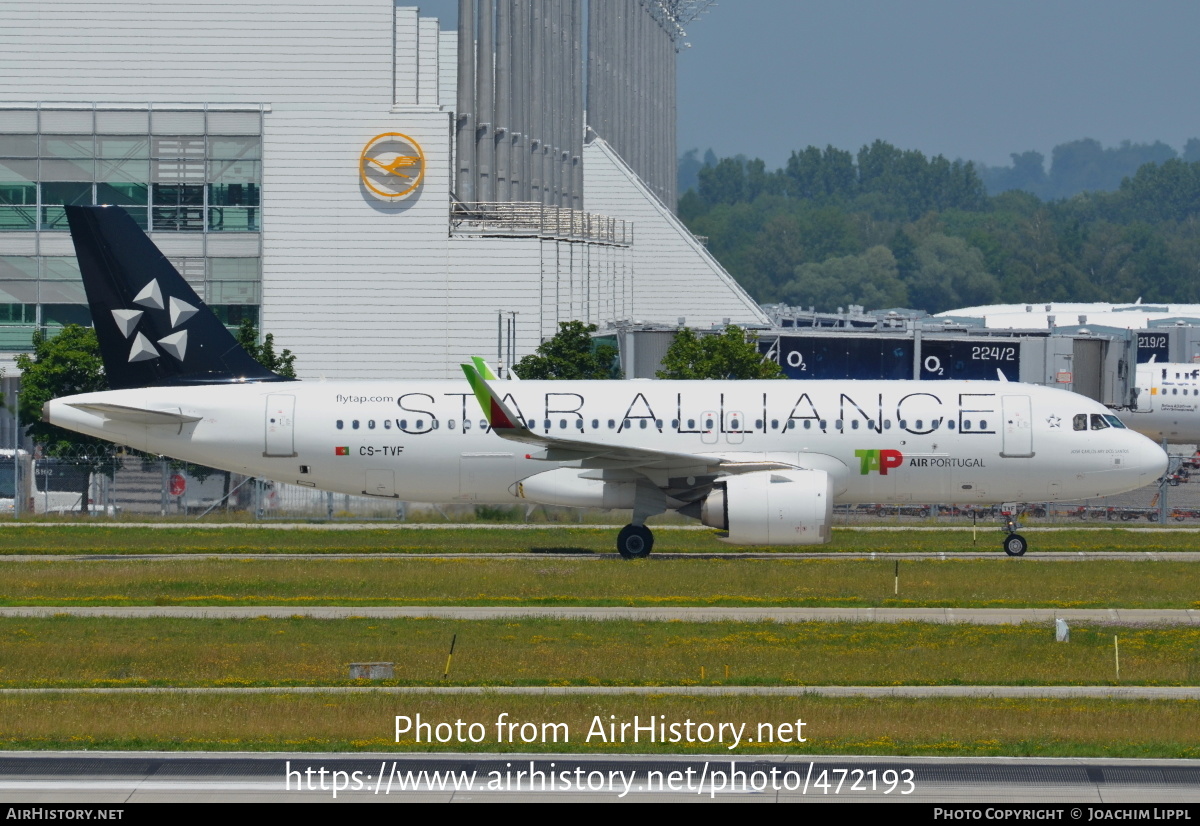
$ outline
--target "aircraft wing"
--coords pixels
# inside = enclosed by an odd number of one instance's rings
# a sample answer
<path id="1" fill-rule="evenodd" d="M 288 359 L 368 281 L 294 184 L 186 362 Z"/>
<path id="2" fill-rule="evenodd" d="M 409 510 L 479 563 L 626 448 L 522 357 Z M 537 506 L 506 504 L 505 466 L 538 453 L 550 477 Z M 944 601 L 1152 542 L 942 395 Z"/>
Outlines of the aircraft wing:
<path id="1" fill-rule="evenodd" d="M 462 368 L 493 431 L 503 438 L 528 445 L 533 449 L 526 454 L 526 458 L 574 464 L 584 469 L 628 470 L 655 477 L 670 476 L 708 476 L 746 473 L 755 471 L 795 469 L 794 465 L 771 461 L 735 461 L 711 455 L 682 453 L 539 434 L 528 428 L 526 423 L 509 408 L 473 365 L 463 364 Z"/>

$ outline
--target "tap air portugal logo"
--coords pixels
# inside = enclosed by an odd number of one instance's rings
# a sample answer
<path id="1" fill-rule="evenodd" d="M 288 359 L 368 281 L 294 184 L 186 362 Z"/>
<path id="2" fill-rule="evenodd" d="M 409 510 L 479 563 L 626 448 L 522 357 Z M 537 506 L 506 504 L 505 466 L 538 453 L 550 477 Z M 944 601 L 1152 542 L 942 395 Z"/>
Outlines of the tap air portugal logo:
<path id="1" fill-rule="evenodd" d="M 899 467 L 903 461 L 903 455 L 900 451 L 892 449 L 873 450 L 868 448 L 861 450 L 855 450 L 855 456 L 860 459 L 860 475 L 866 475 L 873 471 L 877 471 L 882 475 L 887 475 L 889 470 Z"/>
<path id="2" fill-rule="evenodd" d="M 370 140 L 363 148 L 359 161 L 360 176 L 364 186 L 379 198 L 396 199 L 409 195 L 421 184 L 425 167 L 425 160 L 422 149 L 416 141 L 400 133 L 391 132 L 378 135 Z"/>
<path id="3" fill-rule="evenodd" d="M 133 298 L 133 303 L 147 309 L 117 309 L 111 311 L 118 328 L 131 345 L 128 362 L 133 363 L 157 359 L 165 352 L 180 362 L 184 361 L 188 344 L 187 329 L 177 329 L 198 312 L 198 308 L 175 297 L 165 297 L 157 279 L 153 279 Z M 153 343 L 136 328 L 147 310 L 167 311 L 173 332 Z"/>

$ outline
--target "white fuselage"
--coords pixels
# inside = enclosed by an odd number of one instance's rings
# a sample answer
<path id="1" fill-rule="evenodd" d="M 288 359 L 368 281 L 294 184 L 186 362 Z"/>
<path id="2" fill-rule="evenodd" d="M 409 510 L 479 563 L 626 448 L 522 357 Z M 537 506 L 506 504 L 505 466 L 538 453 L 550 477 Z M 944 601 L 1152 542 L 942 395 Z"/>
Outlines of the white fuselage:
<path id="1" fill-rule="evenodd" d="M 1200 444 L 1200 365 L 1185 363 L 1151 363 L 1138 364 L 1136 378 L 1138 391 L 1136 408 L 1123 415 L 1128 426 L 1154 440 L 1178 444 Z"/>
<path id="2" fill-rule="evenodd" d="M 1148 484 L 1165 471 L 1165 453 L 1146 438 L 1121 426 L 1109 410 L 1086 398 L 1050 388 L 1003 382 L 783 381 L 695 382 L 668 381 L 496 382 L 495 389 L 535 433 L 568 439 L 746 461 L 768 461 L 828 472 L 837 502 L 986 502 L 1067 500 L 1113 494 Z M 562 504 L 616 506 L 602 495 L 603 483 L 557 495 L 544 484 L 523 486 L 516 483 L 557 468 L 561 478 L 576 464 L 543 460 L 533 447 L 502 438 L 488 428 L 466 381 L 396 381 L 388 382 L 304 382 L 131 389 L 79 395 L 51 401 L 44 411 L 49 422 L 143 450 L 227 470 L 326 490 L 416 501 L 510 503 L 525 499 Z M 197 421 L 147 424 L 75 406 L 80 404 L 163 411 Z M 1079 415 L 1088 422 L 1083 430 L 1072 428 Z"/>

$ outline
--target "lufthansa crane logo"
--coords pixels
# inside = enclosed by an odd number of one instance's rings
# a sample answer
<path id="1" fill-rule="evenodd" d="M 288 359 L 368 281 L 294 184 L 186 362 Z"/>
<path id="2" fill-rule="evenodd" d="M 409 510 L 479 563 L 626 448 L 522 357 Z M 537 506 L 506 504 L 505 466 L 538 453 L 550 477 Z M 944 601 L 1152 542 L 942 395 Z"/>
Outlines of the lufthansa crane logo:
<path id="1" fill-rule="evenodd" d="M 415 191 L 422 181 L 425 167 L 425 159 L 422 150 L 417 142 L 402 133 L 388 132 L 374 137 L 363 148 L 359 161 L 359 169 L 362 182 L 371 192 L 382 198 L 395 199 L 404 197 Z"/>

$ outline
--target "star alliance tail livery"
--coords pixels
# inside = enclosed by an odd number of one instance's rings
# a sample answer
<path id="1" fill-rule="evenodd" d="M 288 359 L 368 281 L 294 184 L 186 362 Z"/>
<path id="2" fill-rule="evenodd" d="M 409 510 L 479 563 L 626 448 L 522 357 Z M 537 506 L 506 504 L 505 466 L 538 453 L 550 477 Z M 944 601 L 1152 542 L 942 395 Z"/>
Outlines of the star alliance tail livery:
<path id="1" fill-rule="evenodd" d="M 46 403 L 43 418 L 50 423 L 149 452 L 306 487 L 398 500 L 504 504 L 531 503 L 632 510 L 634 518 L 618 535 L 617 550 L 626 558 L 648 556 L 654 541 L 645 519 L 673 509 L 723 531 L 728 542 L 749 545 L 810 545 L 828 542 L 834 503 L 981 503 L 1072 500 L 1122 492 L 1148 484 L 1164 472 L 1164 452 L 1093 400 L 1052 388 L 991 381 L 498 381 L 474 364 L 463 364 L 466 380 L 286 381 L 254 362 L 124 211 L 116 207 L 66 207 L 111 390 L 65 397 Z M 1009 533 L 1003 546 L 1010 555 L 1025 553 L 1026 541 Z"/>

